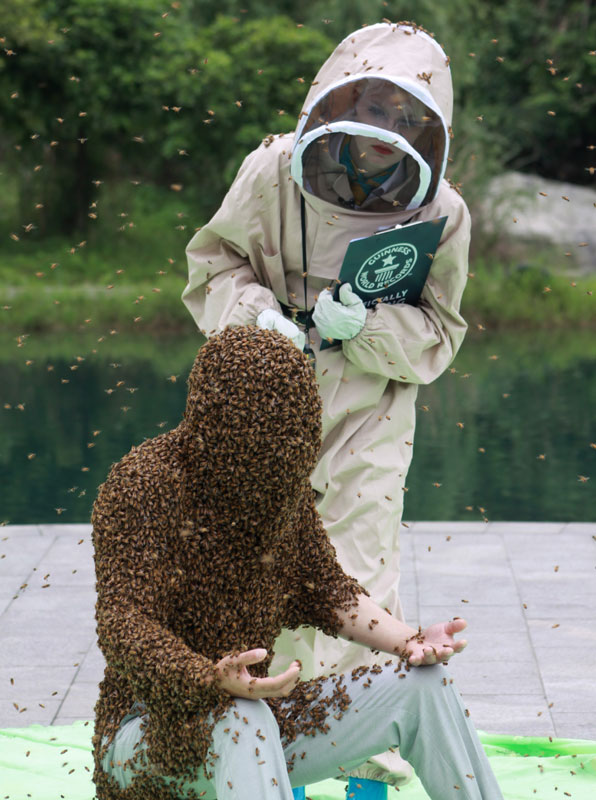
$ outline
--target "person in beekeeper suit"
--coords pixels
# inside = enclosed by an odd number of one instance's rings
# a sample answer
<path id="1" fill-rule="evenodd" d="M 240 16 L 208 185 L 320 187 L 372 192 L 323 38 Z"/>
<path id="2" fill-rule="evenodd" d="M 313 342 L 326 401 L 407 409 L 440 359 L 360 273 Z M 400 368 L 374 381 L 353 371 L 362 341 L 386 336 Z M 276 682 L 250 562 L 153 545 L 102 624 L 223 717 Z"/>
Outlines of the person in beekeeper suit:
<path id="1" fill-rule="evenodd" d="M 452 110 L 452 85 L 448 57 L 433 37 L 414 25 L 381 23 L 360 29 L 345 38 L 321 67 L 306 98 L 295 133 L 268 137 L 243 163 L 218 212 L 188 244 L 189 280 L 182 297 L 204 337 L 230 326 L 253 324 L 282 332 L 312 354 L 323 402 L 323 448 L 311 480 L 320 514 L 343 568 L 398 618 L 404 619 L 398 593 L 400 551 L 399 536 L 405 481 L 412 454 L 417 386 L 433 381 L 449 366 L 463 341 L 467 325 L 458 311 L 467 278 L 470 217 L 463 198 L 443 178 L 448 156 Z M 444 216 L 448 219 L 418 306 L 381 304 L 367 310 L 348 284 L 341 287 L 337 300 L 327 288 L 337 276 L 349 241 L 391 227 Z M 311 628 L 284 634 L 276 641 L 278 671 L 299 657 L 305 676 L 345 671 L 375 659 L 374 653 L 341 640 L 332 640 Z M 397 753 L 388 752 L 370 760 L 350 778 L 350 797 L 382 797 L 385 784 L 398 785 L 408 780 L 410 769 Z M 341 345 L 319 350 L 324 338 L 341 339 Z"/>

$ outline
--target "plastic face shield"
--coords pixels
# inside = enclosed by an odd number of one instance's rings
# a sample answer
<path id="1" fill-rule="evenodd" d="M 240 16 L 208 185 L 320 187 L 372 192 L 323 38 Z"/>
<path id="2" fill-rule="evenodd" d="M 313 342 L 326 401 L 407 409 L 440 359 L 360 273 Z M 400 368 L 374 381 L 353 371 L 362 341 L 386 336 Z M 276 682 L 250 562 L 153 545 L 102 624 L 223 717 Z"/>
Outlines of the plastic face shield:
<path id="1" fill-rule="evenodd" d="M 401 150 L 417 162 L 420 174 L 420 187 L 410 207 L 416 207 L 421 204 L 430 186 L 436 183 L 443 169 L 446 158 L 447 132 L 441 115 L 432 98 L 417 86 L 410 86 L 405 80 L 402 86 L 395 81 L 379 78 L 357 78 L 344 81 L 331 87 L 324 95 L 319 98 L 303 117 L 297 131 L 299 140 L 296 156 L 317 143 L 324 144 L 326 134 L 341 132 L 383 142 Z M 301 180 L 302 164 L 296 163 L 293 168 Z"/>
<path id="2" fill-rule="evenodd" d="M 351 81 L 332 89 L 317 102 L 308 115 L 308 119 L 303 129 L 304 133 L 329 123 L 343 121 L 360 123 L 382 129 L 387 132 L 400 134 L 409 140 L 418 137 L 422 131 L 442 126 L 440 120 L 436 113 L 411 93 L 388 80 L 374 78 Z"/>

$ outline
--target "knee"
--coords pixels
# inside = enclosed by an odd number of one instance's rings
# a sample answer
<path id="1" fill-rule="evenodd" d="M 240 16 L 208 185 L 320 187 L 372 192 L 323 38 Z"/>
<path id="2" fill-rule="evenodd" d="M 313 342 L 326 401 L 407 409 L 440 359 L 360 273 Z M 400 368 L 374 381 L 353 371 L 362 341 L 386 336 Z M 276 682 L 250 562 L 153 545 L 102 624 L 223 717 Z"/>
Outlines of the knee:
<path id="1" fill-rule="evenodd" d="M 222 729 L 228 729 L 233 733 L 241 734 L 246 731 L 253 737 L 279 737 L 279 726 L 270 708 L 264 700 L 250 700 L 242 698 L 234 698 L 234 702 L 226 712 L 219 725 Z"/>
<path id="2" fill-rule="evenodd" d="M 412 692 L 427 695 L 431 693 L 439 692 L 445 688 L 449 683 L 450 677 L 448 670 L 441 664 L 435 664 L 426 666 L 412 667 L 405 674 L 405 683 L 407 688 Z"/>
<path id="3" fill-rule="evenodd" d="M 234 698 L 234 706 L 231 710 L 236 712 L 240 717 L 241 720 L 247 719 L 254 724 L 262 724 L 268 727 L 274 725 L 277 729 L 277 723 L 275 717 L 268 704 L 263 700 L 252 700 L 241 698 Z"/>
<path id="4" fill-rule="evenodd" d="M 276 719 L 267 704 L 262 700 L 248 700 L 236 697 L 234 703 L 213 728 L 211 753 L 221 760 L 217 763 L 246 763 L 254 757 L 255 751 L 260 751 L 265 760 L 272 747 L 280 746 L 280 732 Z"/>
<path id="5" fill-rule="evenodd" d="M 397 671 L 394 665 L 384 667 L 382 671 L 374 676 L 373 683 L 377 685 L 380 691 L 402 704 L 405 697 L 416 703 L 436 696 L 440 698 L 441 694 L 449 684 L 451 680 L 448 670 L 441 664 L 430 666 L 412 667 L 408 670 L 402 669 Z"/>

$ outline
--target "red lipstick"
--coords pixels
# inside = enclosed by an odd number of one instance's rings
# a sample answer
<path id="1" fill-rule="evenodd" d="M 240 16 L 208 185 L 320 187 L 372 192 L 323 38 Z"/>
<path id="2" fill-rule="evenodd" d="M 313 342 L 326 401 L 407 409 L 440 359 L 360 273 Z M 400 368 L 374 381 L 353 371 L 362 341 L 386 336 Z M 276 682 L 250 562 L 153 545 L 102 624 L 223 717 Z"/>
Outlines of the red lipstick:
<path id="1" fill-rule="evenodd" d="M 377 152 L 383 155 L 389 155 L 393 153 L 393 151 L 391 148 L 381 145 L 372 145 L 373 149 Z"/>

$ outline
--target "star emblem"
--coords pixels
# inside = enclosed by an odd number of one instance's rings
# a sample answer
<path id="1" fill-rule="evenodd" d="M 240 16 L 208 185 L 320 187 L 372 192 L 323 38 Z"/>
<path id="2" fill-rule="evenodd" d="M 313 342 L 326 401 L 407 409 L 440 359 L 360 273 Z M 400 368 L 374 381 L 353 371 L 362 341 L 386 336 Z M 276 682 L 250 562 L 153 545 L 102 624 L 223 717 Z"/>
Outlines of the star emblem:
<path id="1" fill-rule="evenodd" d="M 393 262 L 395 257 L 396 256 L 390 255 L 383 259 L 383 267 L 393 266 Z"/>

